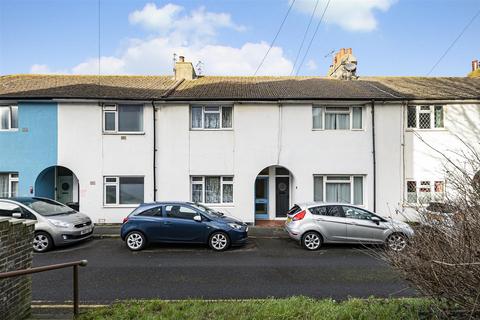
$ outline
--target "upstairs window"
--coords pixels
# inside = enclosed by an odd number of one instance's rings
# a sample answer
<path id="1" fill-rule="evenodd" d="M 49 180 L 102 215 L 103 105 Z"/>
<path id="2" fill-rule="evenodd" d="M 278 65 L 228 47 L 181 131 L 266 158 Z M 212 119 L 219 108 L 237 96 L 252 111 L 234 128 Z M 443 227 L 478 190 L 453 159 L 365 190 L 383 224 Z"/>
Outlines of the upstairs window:
<path id="1" fill-rule="evenodd" d="M 418 106 L 407 106 L 407 128 L 418 129 L 423 129 L 444 128 L 444 105 L 420 105 Z"/>
<path id="2" fill-rule="evenodd" d="M 0 198 L 5 197 L 5 198 L 12 197 L 17 197 L 18 195 L 18 173 L 0 173 Z"/>
<path id="3" fill-rule="evenodd" d="M 337 175 L 317 176 L 314 176 L 314 201 L 327 202 L 349 203 L 357 205 L 364 205 L 363 197 L 364 199 L 363 188 L 363 176 L 349 176 Z"/>
<path id="4" fill-rule="evenodd" d="M 134 133 L 143 132 L 143 105 L 133 104 L 107 104 L 103 106 L 104 132 L 107 133 Z"/>
<path id="5" fill-rule="evenodd" d="M 199 105 L 192 105 L 191 108 L 191 129 L 196 130 L 204 129 L 209 130 L 231 129 L 233 124 L 233 106 L 221 106 Z"/>
<path id="6" fill-rule="evenodd" d="M 0 131 L 5 130 L 18 130 L 18 107 L 16 106 L 0 106 Z"/>
<path id="7" fill-rule="evenodd" d="M 361 130 L 363 127 L 363 107 L 359 106 L 346 107 L 320 106 L 315 106 L 312 108 L 313 124 L 313 129 L 328 130 Z"/>

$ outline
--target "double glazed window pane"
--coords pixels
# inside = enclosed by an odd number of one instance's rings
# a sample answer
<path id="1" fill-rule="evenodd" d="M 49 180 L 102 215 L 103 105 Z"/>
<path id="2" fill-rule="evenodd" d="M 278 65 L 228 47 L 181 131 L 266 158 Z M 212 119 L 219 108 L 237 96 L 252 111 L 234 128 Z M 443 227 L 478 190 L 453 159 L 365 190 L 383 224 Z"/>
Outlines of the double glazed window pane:
<path id="1" fill-rule="evenodd" d="M 431 127 L 431 116 L 430 112 L 426 113 L 419 113 L 419 128 L 422 129 L 430 129 Z"/>
<path id="2" fill-rule="evenodd" d="M 329 130 L 345 130 L 349 129 L 350 125 L 350 116 L 349 114 L 339 113 L 326 113 L 325 116 L 325 128 Z"/>
<path id="3" fill-rule="evenodd" d="M 196 203 L 202 203 L 203 201 L 203 188 L 202 184 L 192 184 L 192 201 Z"/>
<path id="4" fill-rule="evenodd" d="M 0 107 L 0 129 L 2 130 L 6 130 L 10 129 L 9 124 L 10 112 L 10 108 L 8 107 Z"/>
<path id="5" fill-rule="evenodd" d="M 144 177 L 120 177 L 120 186 L 119 195 L 120 199 L 119 204 L 136 204 L 143 203 L 144 199 Z"/>
<path id="6" fill-rule="evenodd" d="M 323 108 L 321 107 L 314 107 L 312 108 L 313 124 L 313 129 L 323 129 L 323 118 L 322 114 Z"/>
<path id="7" fill-rule="evenodd" d="M 105 112 L 105 131 L 115 131 L 115 112 Z"/>
<path id="8" fill-rule="evenodd" d="M 416 110 L 416 106 L 408 106 L 407 123 L 407 127 L 410 128 L 415 128 L 416 126 L 417 119 Z"/>
<path id="9" fill-rule="evenodd" d="M 222 128 L 232 128 L 232 112 L 233 108 L 231 107 L 222 107 Z"/>
<path id="10" fill-rule="evenodd" d="M 0 172 L 0 197 L 9 197 L 8 191 L 9 175 L 7 174 L 1 174 Z"/>
<path id="11" fill-rule="evenodd" d="M 202 128 L 202 114 L 203 112 L 202 107 L 192 107 L 191 110 L 191 117 L 192 125 L 191 123 L 192 128 Z"/>
<path id="12" fill-rule="evenodd" d="M 326 201 L 329 202 L 350 203 L 351 199 L 350 190 L 350 184 L 344 183 L 327 183 L 326 186 Z"/>
<path id="13" fill-rule="evenodd" d="M 444 126 L 443 107 L 444 106 L 435 106 L 434 108 L 435 114 L 434 112 L 435 128 L 443 128 Z"/>
<path id="14" fill-rule="evenodd" d="M 362 129 L 362 108 L 360 107 L 353 107 L 352 110 L 352 129 Z"/>
<path id="15" fill-rule="evenodd" d="M 205 177 L 205 203 L 220 203 L 220 177 Z"/>
<path id="16" fill-rule="evenodd" d="M 314 177 L 314 201 L 323 201 L 323 177 L 321 176 L 318 176 Z"/>
<path id="17" fill-rule="evenodd" d="M 119 132 L 139 132 L 143 131 L 143 107 L 136 105 L 119 105 L 118 108 L 118 114 Z"/>
<path id="18" fill-rule="evenodd" d="M 233 184 L 224 184 L 223 187 L 223 203 L 232 203 L 233 201 Z"/>
<path id="19" fill-rule="evenodd" d="M 363 203 L 363 178 L 361 177 L 354 177 L 354 204 L 358 205 L 362 205 Z"/>
<path id="20" fill-rule="evenodd" d="M 108 204 L 116 204 L 117 202 L 116 195 L 116 191 L 117 187 L 114 185 L 107 185 L 105 189 L 106 194 L 105 195 L 105 203 Z"/>

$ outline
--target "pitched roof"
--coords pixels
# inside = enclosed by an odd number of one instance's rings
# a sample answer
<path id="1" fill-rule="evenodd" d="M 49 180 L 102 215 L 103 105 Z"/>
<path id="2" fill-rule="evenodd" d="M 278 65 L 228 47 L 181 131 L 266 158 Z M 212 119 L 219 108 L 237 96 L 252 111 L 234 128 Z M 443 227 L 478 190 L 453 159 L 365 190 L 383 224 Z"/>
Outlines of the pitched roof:
<path id="1" fill-rule="evenodd" d="M 361 79 L 373 81 L 381 84 L 396 92 L 407 99 L 443 99 L 447 100 L 464 99 L 480 99 L 480 78 L 456 77 L 366 77 Z"/>
<path id="2" fill-rule="evenodd" d="M 325 99 L 352 100 L 369 99 L 388 100 L 411 99 L 480 99 L 480 78 L 388 77 L 363 77 L 355 81 L 338 80 L 322 77 L 236 77 L 207 76 L 192 80 L 176 81 L 170 76 L 93 76 L 65 75 L 11 75 L 0 77 L 0 99 L 49 99 L 53 98 L 90 99 L 161 100 L 266 100 Z"/>
<path id="3" fill-rule="evenodd" d="M 10 76 L 0 76 L 0 98 L 42 98 L 47 99 L 51 98 L 100 99 L 123 99 L 144 100 L 159 99 L 166 95 L 169 91 L 177 82 L 170 76 L 104 76 L 62 75 L 10 75 Z"/>

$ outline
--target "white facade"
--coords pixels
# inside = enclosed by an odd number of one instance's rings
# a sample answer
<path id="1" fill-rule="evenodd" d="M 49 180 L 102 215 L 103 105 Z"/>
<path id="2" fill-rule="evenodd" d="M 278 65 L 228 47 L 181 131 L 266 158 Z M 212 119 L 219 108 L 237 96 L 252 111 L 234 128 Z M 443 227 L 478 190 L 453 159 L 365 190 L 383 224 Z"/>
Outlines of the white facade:
<path id="1" fill-rule="evenodd" d="M 362 102 L 335 102 L 326 104 L 319 100 L 318 105 L 362 106 L 362 129 L 338 130 L 312 129 L 312 103 L 233 103 L 233 125 L 231 129 L 208 130 L 191 130 L 190 103 L 156 102 L 156 151 L 154 156 L 154 120 L 152 103 L 145 103 L 143 111 L 143 131 L 136 133 L 104 133 L 103 107 L 98 103 L 58 103 L 58 165 L 69 168 L 78 177 L 80 210 L 90 215 L 95 222 L 119 223 L 137 205 L 105 205 L 104 177 L 136 176 L 144 178 L 144 202 L 154 201 L 154 157 L 156 170 L 156 201 L 171 200 L 190 201 L 192 197 L 191 177 L 220 176 L 233 177 L 233 202 L 226 204 L 207 204 L 249 223 L 255 223 L 255 180 L 263 169 L 268 168 L 268 219 L 276 219 L 275 165 L 286 168 L 290 172 L 289 206 L 301 202 L 314 201 L 314 176 L 346 176 L 363 178 L 362 206 L 373 211 L 375 201 L 376 211 L 381 215 L 401 218 L 396 209 L 402 210 L 407 191 L 407 180 L 424 181 L 443 181 L 442 161 L 438 154 L 420 140 L 419 135 L 439 149 L 460 149 L 465 147 L 456 135 L 473 144 L 480 135 L 480 104 L 444 104 L 445 129 L 407 129 L 406 103 L 375 103 L 376 198 L 374 194 L 374 153 L 371 103 Z"/>

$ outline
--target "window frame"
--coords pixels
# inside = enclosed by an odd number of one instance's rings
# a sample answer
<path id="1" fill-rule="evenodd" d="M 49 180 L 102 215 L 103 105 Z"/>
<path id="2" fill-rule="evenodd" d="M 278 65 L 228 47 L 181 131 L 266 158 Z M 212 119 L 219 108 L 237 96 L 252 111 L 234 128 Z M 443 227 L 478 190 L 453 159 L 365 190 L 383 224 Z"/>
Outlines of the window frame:
<path id="1" fill-rule="evenodd" d="M 366 182 L 366 175 L 356 174 L 352 175 L 338 174 L 313 174 L 313 200 L 316 202 L 322 202 L 327 203 L 326 198 L 326 189 L 328 183 L 332 184 L 341 183 L 346 184 L 350 184 L 350 202 L 344 204 L 346 205 L 351 204 L 349 205 L 357 206 L 363 208 L 367 206 L 366 195 L 365 180 Z M 354 184 L 355 178 L 362 178 L 362 204 L 355 204 L 355 186 Z M 322 200 L 315 200 L 315 178 L 322 178 Z M 339 177 L 336 179 L 327 179 L 328 177 L 332 178 L 335 177 Z M 342 179 L 347 178 L 349 179 Z"/>
<path id="2" fill-rule="evenodd" d="M 189 126 L 191 131 L 232 131 L 234 128 L 234 108 L 233 104 L 191 104 L 189 107 L 189 122 L 190 122 Z M 219 113 L 219 128 L 205 128 L 205 113 Z M 194 128 L 192 123 L 193 119 L 193 107 L 201 108 L 201 128 Z M 223 108 L 231 108 L 231 127 L 223 127 Z M 204 109 L 211 107 L 217 107 L 220 109 L 217 111 L 209 111 Z"/>
<path id="3" fill-rule="evenodd" d="M 19 110 L 17 105 L 0 105 L 0 108 L 8 108 L 8 125 L 6 129 L 2 129 L 0 126 L 0 132 L 10 132 L 14 131 L 14 132 L 19 130 L 19 121 L 18 112 Z M 12 127 L 13 119 L 13 109 L 17 110 L 16 111 L 17 119 L 16 118 L 17 126 L 18 127 Z"/>
<path id="4" fill-rule="evenodd" d="M 315 103 L 312 107 L 312 122 L 311 120 L 312 127 L 312 131 L 365 131 L 365 112 L 366 106 L 364 105 L 317 105 Z M 326 114 L 349 114 L 349 127 L 346 129 L 326 129 Z M 361 128 L 353 128 L 353 120 L 354 108 L 360 108 L 361 110 L 360 115 L 361 113 Z M 321 128 L 314 127 L 314 113 L 316 108 L 320 109 L 321 124 Z M 330 108 L 332 109 L 337 108 L 348 108 L 348 110 L 342 111 L 327 110 Z"/>
<path id="5" fill-rule="evenodd" d="M 445 113 L 446 105 L 442 104 L 411 104 L 407 106 L 405 118 L 406 130 L 410 131 L 417 130 L 425 131 L 432 130 L 445 130 Z M 430 128 L 420 128 L 420 114 L 430 114 Z M 415 107 L 415 127 L 409 126 L 408 118 L 409 108 Z M 442 122 L 442 126 L 436 126 L 436 107 L 441 107 Z M 422 107 L 428 107 L 430 110 L 422 110 Z"/>
<path id="6" fill-rule="evenodd" d="M 102 131 L 104 135 L 141 135 L 145 133 L 145 120 L 144 116 L 145 112 L 145 104 L 114 104 L 108 103 L 110 104 L 102 104 Z M 119 105 L 135 105 L 139 107 L 137 108 L 142 108 L 142 130 L 138 131 L 119 131 Z M 115 122 L 115 130 L 106 130 L 106 113 L 114 113 Z"/>
<path id="7" fill-rule="evenodd" d="M 134 207 L 138 207 L 140 204 L 145 202 L 145 176 L 137 175 L 109 175 L 103 177 L 103 207 L 123 207 L 127 208 Z M 143 178 L 143 184 L 144 188 L 143 195 L 143 202 L 139 203 L 131 204 L 123 204 L 119 203 L 120 201 L 120 178 Z M 116 199 L 115 203 L 106 203 L 107 191 L 106 193 L 107 186 L 116 186 L 115 195 Z M 107 179 L 115 179 L 115 182 L 107 181 Z"/>
<path id="8" fill-rule="evenodd" d="M 18 189 L 19 177 L 19 173 L 17 172 L 0 172 L 0 174 L 4 175 L 8 175 L 7 179 L 8 179 L 7 193 L 7 197 L 5 198 L 11 198 L 13 197 L 12 192 L 13 188 L 12 187 L 15 182 L 17 183 L 17 191 Z M 18 194 L 14 195 L 17 196 L 18 196 Z M 1 198 L 3 196 L 1 195 L 0 195 Z"/>
<path id="9" fill-rule="evenodd" d="M 234 175 L 203 175 L 205 176 L 197 175 L 191 175 L 190 178 L 190 201 L 204 205 L 209 206 L 234 206 L 235 201 L 234 182 Z M 217 203 L 206 203 L 205 201 L 206 197 L 205 192 L 206 192 L 205 187 L 205 177 L 216 177 L 220 178 L 220 197 L 221 201 Z M 194 202 L 193 197 L 193 184 L 202 185 L 202 202 Z M 224 185 L 232 185 L 232 202 L 224 202 L 224 196 L 223 192 L 224 190 Z"/>
<path id="10" fill-rule="evenodd" d="M 407 179 L 405 185 L 405 195 L 404 199 L 405 203 L 412 205 L 423 205 L 428 206 L 430 202 L 443 202 L 445 199 L 445 190 L 446 184 L 443 179 L 436 179 L 432 180 L 426 179 L 417 180 L 411 179 Z M 409 192 L 409 184 L 415 187 L 415 201 L 410 201 L 409 197 L 410 197 L 413 192 Z M 426 196 L 421 194 L 428 194 L 428 202 L 424 202 L 420 201 Z M 435 191 L 438 185 L 441 186 L 442 191 L 439 192 Z M 423 189 L 429 189 L 429 191 L 420 191 Z"/>

